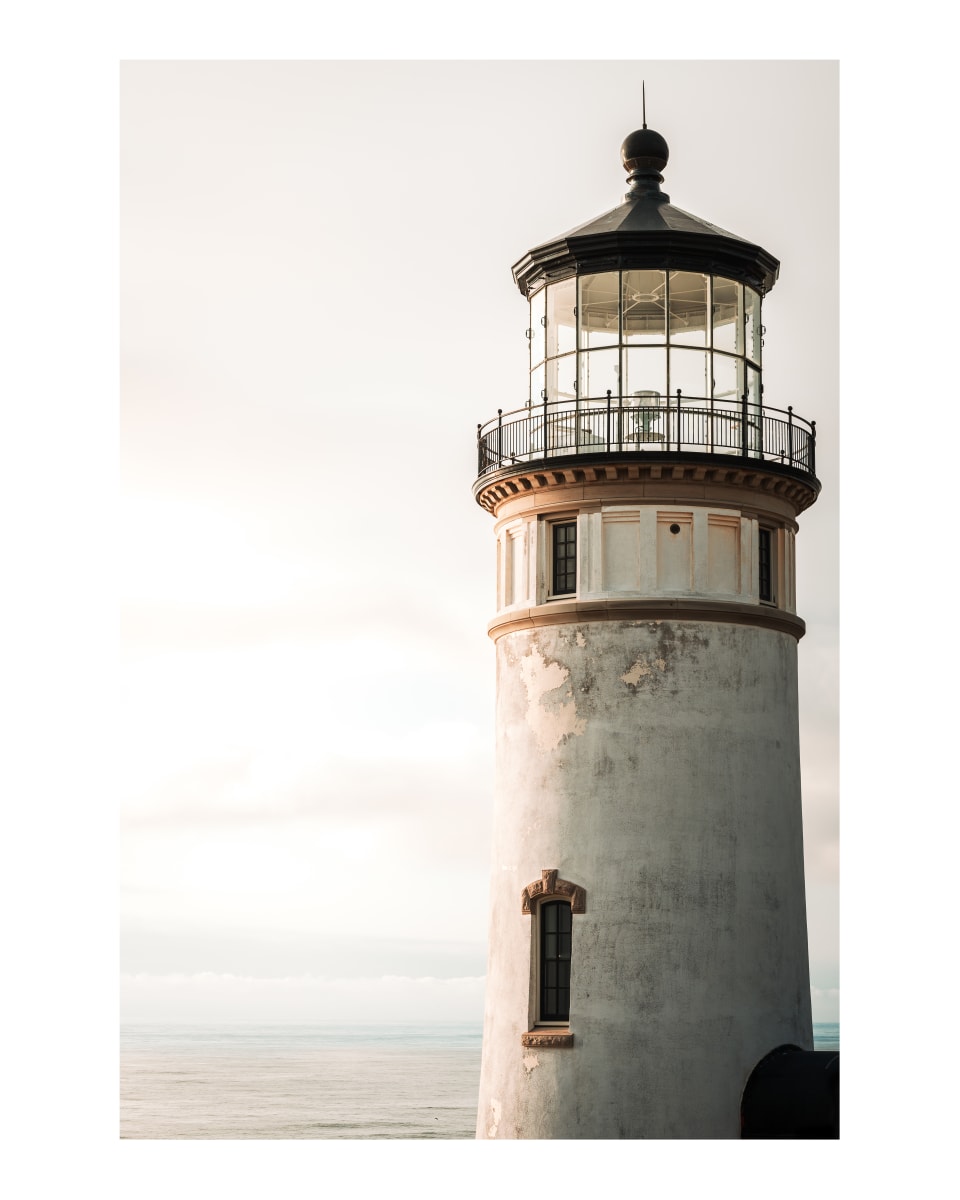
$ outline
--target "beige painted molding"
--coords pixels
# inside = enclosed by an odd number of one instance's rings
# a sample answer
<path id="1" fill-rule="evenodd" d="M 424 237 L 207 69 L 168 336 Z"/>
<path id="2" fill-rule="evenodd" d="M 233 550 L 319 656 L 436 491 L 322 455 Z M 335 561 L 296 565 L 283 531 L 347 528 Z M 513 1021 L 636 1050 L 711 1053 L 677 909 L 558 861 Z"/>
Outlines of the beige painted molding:
<path id="1" fill-rule="evenodd" d="M 495 641 L 507 633 L 561 624 L 604 621 L 696 621 L 740 624 L 772 629 L 791 635 L 798 640 L 805 634 L 805 622 L 793 614 L 772 606 L 726 601 L 714 601 L 685 597 L 556 601 L 533 607 L 509 610 L 494 618 L 487 626 L 488 635 Z"/>

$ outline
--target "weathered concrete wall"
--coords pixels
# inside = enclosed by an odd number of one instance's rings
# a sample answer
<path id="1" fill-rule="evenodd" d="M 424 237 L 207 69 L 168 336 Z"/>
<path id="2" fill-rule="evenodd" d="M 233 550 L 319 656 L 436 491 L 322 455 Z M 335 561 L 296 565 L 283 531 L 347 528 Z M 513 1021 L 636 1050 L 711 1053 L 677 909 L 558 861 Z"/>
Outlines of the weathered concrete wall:
<path id="1" fill-rule="evenodd" d="M 510 632 L 497 641 L 498 686 L 496 811 L 488 981 L 477 1135 L 485 1138 L 738 1137 L 740 1094 L 755 1063 L 783 1042 L 812 1048 L 802 852 L 795 637 L 772 629 L 703 621 L 597 621 Z M 523 1048 L 520 1037 L 535 1021 L 533 919 L 521 911 L 521 890 L 554 867 L 562 878 L 586 889 L 586 912 L 573 917 L 571 1048 Z"/>

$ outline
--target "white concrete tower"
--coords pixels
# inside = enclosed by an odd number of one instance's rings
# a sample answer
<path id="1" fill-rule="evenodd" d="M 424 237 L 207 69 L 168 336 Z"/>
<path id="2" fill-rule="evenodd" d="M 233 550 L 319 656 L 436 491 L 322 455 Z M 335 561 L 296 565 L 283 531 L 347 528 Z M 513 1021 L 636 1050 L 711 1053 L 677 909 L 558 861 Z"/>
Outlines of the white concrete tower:
<path id="1" fill-rule="evenodd" d="M 796 647 L 805 627 L 795 611 L 794 546 L 798 515 L 817 498 L 814 425 L 767 404 L 762 389 L 762 300 L 777 278 L 779 262 L 763 249 L 670 205 L 660 186 L 669 151 L 663 137 L 643 125 L 621 147 L 630 189 L 620 207 L 532 250 L 512 270 L 530 309 L 530 400 L 479 428 L 476 500 L 496 518 L 497 612 L 489 627 L 497 655 L 497 766 L 488 975 L 477 1136 L 484 1138 L 737 1138 L 743 1090 L 759 1061 L 780 1047 L 812 1048 L 802 844 Z"/>

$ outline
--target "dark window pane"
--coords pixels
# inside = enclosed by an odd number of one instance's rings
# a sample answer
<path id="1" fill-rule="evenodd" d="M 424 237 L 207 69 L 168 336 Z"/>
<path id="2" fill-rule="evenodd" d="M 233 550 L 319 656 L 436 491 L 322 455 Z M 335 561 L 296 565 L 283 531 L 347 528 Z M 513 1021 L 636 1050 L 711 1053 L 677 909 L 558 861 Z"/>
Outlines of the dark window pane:
<path id="1" fill-rule="evenodd" d="M 552 595 L 575 593 L 576 589 L 576 522 L 553 524 L 553 580 Z"/>
<path id="2" fill-rule="evenodd" d="M 540 1007 L 540 1019 L 550 1021 L 569 1020 L 569 1003 L 572 914 L 570 904 L 565 901 L 549 901 L 541 905 L 539 915 L 541 932 L 540 947 L 540 976 L 541 984 Z"/>
<path id="3" fill-rule="evenodd" d="M 759 533 L 759 598 L 763 601 L 772 602 L 771 537 L 771 530 L 760 528 Z"/>

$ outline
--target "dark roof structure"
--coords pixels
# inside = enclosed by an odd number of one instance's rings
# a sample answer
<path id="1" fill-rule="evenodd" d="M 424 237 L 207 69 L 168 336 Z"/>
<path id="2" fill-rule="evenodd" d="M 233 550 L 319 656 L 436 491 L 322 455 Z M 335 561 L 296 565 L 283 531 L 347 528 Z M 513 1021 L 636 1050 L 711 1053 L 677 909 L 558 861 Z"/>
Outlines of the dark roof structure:
<path id="1" fill-rule="evenodd" d="M 513 266 L 513 276 L 523 295 L 528 296 L 542 284 L 581 274 L 622 269 L 662 269 L 689 270 L 736 279 L 764 294 L 774 286 L 779 270 L 779 261 L 759 246 L 669 204 L 670 197 L 660 189 L 669 152 L 663 136 L 645 127 L 627 136 L 620 150 L 630 189 L 621 205 L 531 250 Z"/>

